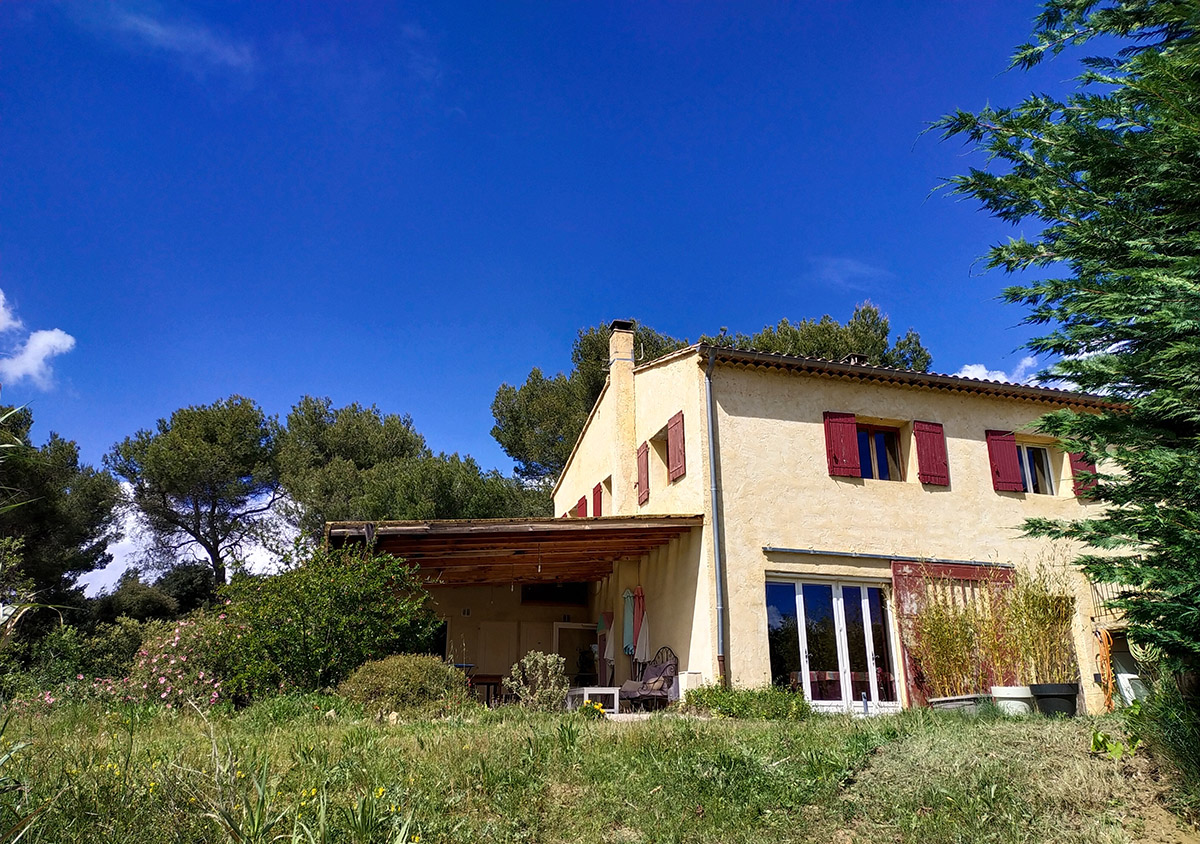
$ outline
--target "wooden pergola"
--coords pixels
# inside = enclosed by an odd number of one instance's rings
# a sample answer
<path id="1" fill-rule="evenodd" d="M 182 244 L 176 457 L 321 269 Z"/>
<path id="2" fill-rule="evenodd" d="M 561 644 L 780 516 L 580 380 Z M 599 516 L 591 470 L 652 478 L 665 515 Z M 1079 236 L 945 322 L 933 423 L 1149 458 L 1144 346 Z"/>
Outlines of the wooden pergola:
<path id="1" fill-rule="evenodd" d="M 373 544 L 375 548 L 418 565 L 427 582 L 449 585 L 497 583 L 549 583 L 597 581 L 612 574 L 616 561 L 638 558 L 703 524 L 702 515 L 645 516 L 547 519 L 331 522 L 326 525 L 326 540 L 333 548 L 357 542 Z"/>

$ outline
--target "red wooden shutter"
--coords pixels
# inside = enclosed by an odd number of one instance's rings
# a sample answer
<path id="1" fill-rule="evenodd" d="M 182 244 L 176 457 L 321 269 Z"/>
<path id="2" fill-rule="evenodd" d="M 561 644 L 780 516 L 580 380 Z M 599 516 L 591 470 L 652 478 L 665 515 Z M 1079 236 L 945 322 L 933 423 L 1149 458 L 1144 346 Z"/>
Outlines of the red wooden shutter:
<path id="1" fill-rule="evenodd" d="M 918 460 L 918 475 L 921 483 L 942 486 L 949 486 L 948 458 L 943 427 L 941 423 L 914 421 L 913 428 Z"/>
<path id="2" fill-rule="evenodd" d="M 588 508 L 586 495 L 578 500 L 575 510 L 575 516 L 582 518 L 586 518 L 588 514 Z"/>
<path id="3" fill-rule="evenodd" d="M 649 478 L 649 448 L 648 443 L 644 443 L 638 448 L 637 455 L 637 473 L 638 501 L 639 505 L 643 505 L 647 503 L 650 497 Z"/>
<path id="4" fill-rule="evenodd" d="M 593 516 L 598 517 L 602 516 L 602 506 L 603 488 L 602 483 L 598 483 L 594 488 L 592 492 L 592 504 Z"/>
<path id="5" fill-rule="evenodd" d="M 1097 482 L 1094 478 L 1084 480 L 1079 477 L 1080 473 L 1095 473 L 1096 469 L 1095 463 L 1089 460 L 1081 453 L 1070 453 L 1069 456 L 1075 496 L 1081 496 L 1095 487 Z"/>
<path id="6" fill-rule="evenodd" d="M 829 474 L 835 476 L 861 477 L 861 472 L 858 449 L 856 417 L 852 413 L 824 412 L 824 418 Z"/>
<path id="7" fill-rule="evenodd" d="M 684 476 L 686 472 L 684 436 L 684 422 L 682 410 L 668 420 L 667 431 L 667 444 L 669 480 L 673 482 Z"/>
<path id="8" fill-rule="evenodd" d="M 987 442 L 994 490 L 999 491 L 1022 491 L 1023 485 L 1018 453 L 1013 432 L 989 430 L 985 432 Z"/>

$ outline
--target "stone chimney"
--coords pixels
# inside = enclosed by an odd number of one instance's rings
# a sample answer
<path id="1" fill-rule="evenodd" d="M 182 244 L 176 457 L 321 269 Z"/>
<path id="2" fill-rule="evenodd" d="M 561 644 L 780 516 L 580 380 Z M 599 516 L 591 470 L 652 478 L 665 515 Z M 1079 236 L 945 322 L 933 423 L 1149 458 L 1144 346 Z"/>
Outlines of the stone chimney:
<path id="1" fill-rule="evenodd" d="M 634 379 L 634 323 L 630 320 L 614 320 L 611 324 L 609 351 L 609 378 L 608 389 L 614 409 L 614 436 L 611 444 L 613 515 L 634 515 L 637 511 L 637 472 Z"/>

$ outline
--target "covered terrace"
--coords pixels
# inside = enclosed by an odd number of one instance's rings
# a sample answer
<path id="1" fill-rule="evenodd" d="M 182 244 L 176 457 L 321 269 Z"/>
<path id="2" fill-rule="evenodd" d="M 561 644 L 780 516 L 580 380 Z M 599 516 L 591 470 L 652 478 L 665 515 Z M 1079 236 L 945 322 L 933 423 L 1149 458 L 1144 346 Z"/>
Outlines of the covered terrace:
<path id="1" fill-rule="evenodd" d="M 363 542 L 419 566 L 439 613 L 446 622 L 445 655 L 456 663 L 468 665 L 477 678 L 496 683 L 522 655 L 535 650 L 562 654 L 573 683 L 598 682 L 611 674 L 612 667 L 603 660 L 606 630 L 621 624 L 619 606 L 600 606 L 598 583 L 612 576 L 623 561 L 637 561 L 703 525 L 702 515 L 666 515 L 544 519 L 330 522 L 326 527 L 326 539 L 333 548 Z M 626 674 L 622 664 L 617 673 Z"/>

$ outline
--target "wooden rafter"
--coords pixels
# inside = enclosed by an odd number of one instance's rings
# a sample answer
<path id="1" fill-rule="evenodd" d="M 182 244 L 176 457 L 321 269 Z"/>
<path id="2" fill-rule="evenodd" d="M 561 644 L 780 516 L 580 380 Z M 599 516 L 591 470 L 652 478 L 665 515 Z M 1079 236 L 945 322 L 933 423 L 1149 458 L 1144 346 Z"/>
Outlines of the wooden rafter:
<path id="1" fill-rule="evenodd" d="M 451 585 L 490 583 L 559 582 L 599 580 L 611 574 L 616 561 L 639 558 L 704 523 L 701 516 L 638 516 L 570 519 L 473 520 L 409 522 L 336 522 L 326 525 L 326 540 L 334 547 L 371 540 L 377 549 L 416 563 L 429 582 Z"/>

